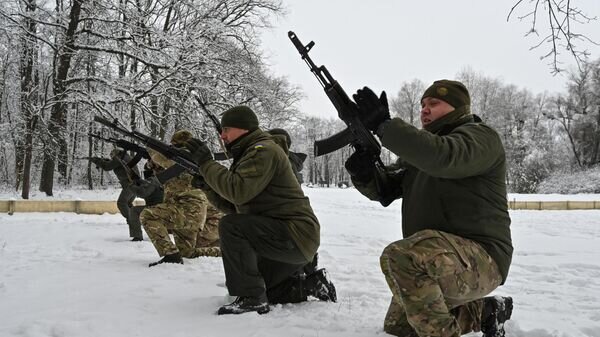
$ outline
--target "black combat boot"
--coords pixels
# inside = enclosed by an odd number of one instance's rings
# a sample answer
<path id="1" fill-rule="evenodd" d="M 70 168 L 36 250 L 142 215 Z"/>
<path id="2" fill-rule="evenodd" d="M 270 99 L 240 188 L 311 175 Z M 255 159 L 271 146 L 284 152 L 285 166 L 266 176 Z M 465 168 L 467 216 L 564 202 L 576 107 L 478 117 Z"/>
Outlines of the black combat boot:
<path id="1" fill-rule="evenodd" d="M 315 253 L 313 260 L 304 266 L 303 269 L 304 274 L 308 276 L 316 272 L 317 271 L 318 259 L 318 253 Z"/>
<path id="2" fill-rule="evenodd" d="M 150 263 L 148 267 L 152 267 L 160 264 L 167 263 L 183 264 L 183 261 L 181 256 L 179 252 L 177 252 L 177 253 L 165 255 L 163 258 L 156 262 Z"/>
<path id="3" fill-rule="evenodd" d="M 143 240 L 143 238 L 139 237 L 134 237 L 129 241 L 134 242 L 144 241 Z"/>
<path id="4" fill-rule="evenodd" d="M 511 318 L 513 307 L 513 301 L 511 297 L 491 296 L 493 297 L 485 297 L 482 315 L 481 331 L 483 332 L 483 337 L 505 337 L 504 323 Z"/>
<path id="5" fill-rule="evenodd" d="M 259 314 L 264 314 L 269 312 L 270 310 L 268 303 L 267 296 L 264 294 L 258 297 L 244 296 L 240 296 L 236 298 L 236 300 L 219 308 L 217 313 L 218 315 L 233 314 L 240 314 L 248 312 L 256 312 Z"/>
<path id="6" fill-rule="evenodd" d="M 333 284 L 329 279 L 326 269 L 320 269 L 309 275 L 307 275 L 304 285 L 306 294 L 313 296 L 317 298 L 322 301 L 326 301 L 337 302 L 337 298 L 335 286 Z"/>

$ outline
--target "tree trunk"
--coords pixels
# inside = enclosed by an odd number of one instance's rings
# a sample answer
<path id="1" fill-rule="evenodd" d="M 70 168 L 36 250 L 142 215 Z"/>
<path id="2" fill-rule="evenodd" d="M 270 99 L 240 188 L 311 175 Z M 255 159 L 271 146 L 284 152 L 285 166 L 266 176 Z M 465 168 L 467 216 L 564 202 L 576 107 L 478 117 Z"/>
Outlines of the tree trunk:
<path id="1" fill-rule="evenodd" d="M 92 163 L 89 159 L 87 162 L 87 176 L 88 188 L 89 190 L 93 190 L 92 168 Z M 93 140 L 95 139 L 90 136 L 88 136 L 88 157 L 92 157 L 93 156 L 94 144 Z M 95 133 L 94 131 L 94 127 L 95 123 L 92 121 L 90 121 L 89 129 L 91 133 Z"/>
<path id="2" fill-rule="evenodd" d="M 33 76 L 36 53 L 36 43 L 34 39 L 30 39 L 25 36 L 23 40 L 23 50 L 21 62 L 21 100 L 20 104 L 22 113 L 24 117 L 25 127 L 22 145 L 20 149 L 19 160 L 17 166 L 17 185 L 20 177 L 22 181 L 22 191 L 21 195 L 23 199 L 28 199 L 30 191 L 30 181 L 34 130 L 37 123 L 37 115 L 33 112 L 37 103 L 37 94 L 35 91 L 37 84 Z M 25 18 L 24 24 L 29 33 L 34 36 L 37 34 L 36 22 L 29 18 Z M 36 9 L 36 5 L 35 0 L 28 0 L 26 6 L 26 13 L 32 16 Z"/>
<path id="3" fill-rule="evenodd" d="M 64 133 L 66 125 L 66 105 L 63 101 L 66 95 L 67 89 L 64 82 L 66 80 L 71 63 L 72 58 L 75 52 L 75 41 L 77 28 L 81 11 L 82 0 L 73 0 L 71 10 L 69 16 L 69 22 L 65 37 L 65 43 L 62 49 L 58 49 L 57 65 L 53 85 L 53 93 L 55 102 L 52 107 L 48 130 L 50 138 L 48 143 L 48 147 L 44 154 L 44 160 L 42 168 L 42 175 L 40 185 L 40 191 L 45 192 L 49 196 L 53 195 L 54 172 L 56 160 L 58 159 L 58 169 L 63 178 L 66 178 L 67 165 L 67 145 Z"/>
<path id="4" fill-rule="evenodd" d="M 75 159 L 77 155 L 78 139 L 79 139 L 78 132 L 72 132 L 71 137 L 72 146 L 71 157 L 69 161 L 72 165 L 69 165 L 68 174 L 66 180 L 67 185 L 71 185 L 72 181 L 73 170 Z M 80 111 L 79 103 L 77 104 L 75 110 L 75 115 L 73 119 L 73 128 L 78 131 L 78 125 L 77 127 Z M 89 89 L 88 87 L 88 92 L 92 92 Z M 89 87 L 89 81 L 88 84 Z"/>

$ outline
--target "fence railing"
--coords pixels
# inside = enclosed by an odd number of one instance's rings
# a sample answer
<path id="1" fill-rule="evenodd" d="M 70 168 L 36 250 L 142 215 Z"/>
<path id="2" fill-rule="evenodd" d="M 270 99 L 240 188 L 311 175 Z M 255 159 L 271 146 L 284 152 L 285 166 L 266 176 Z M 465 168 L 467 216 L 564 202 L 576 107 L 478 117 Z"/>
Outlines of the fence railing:
<path id="1" fill-rule="evenodd" d="M 583 210 L 600 209 L 600 201 L 516 201 L 512 200 L 514 201 L 509 201 L 509 208 L 515 210 Z"/>
<path id="2" fill-rule="evenodd" d="M 0 200 L 0 213 L 7 213 L 11 215 L 15 213 L 38 212 L 71 212 L 79 214 L 103 214 L 105 213 L 114 214 L 119 212 L 115 201 L 93 201 L 71 200 Z M 135 200 L 134 205 L 143 205 L 145 201 L 141 200 Z"/>
<path id="3" fill-rule="evenodd" d="M 15 213 L 38 212 L 71 212 L 79 214 L 103 214 L 105 213 L 114 214 L 119 212 L 115 201 L 92 201 L 70 200 L 0 200 L 0 213 L 7 213 L 11 215 Z M 509 209 L 516 210 L 587 210 L 600 209 L 600 201 L 514 201 L 509 201 Z M 135 205 L 143 205 L 144 201 L 137 198 L 134 202 Z"/>

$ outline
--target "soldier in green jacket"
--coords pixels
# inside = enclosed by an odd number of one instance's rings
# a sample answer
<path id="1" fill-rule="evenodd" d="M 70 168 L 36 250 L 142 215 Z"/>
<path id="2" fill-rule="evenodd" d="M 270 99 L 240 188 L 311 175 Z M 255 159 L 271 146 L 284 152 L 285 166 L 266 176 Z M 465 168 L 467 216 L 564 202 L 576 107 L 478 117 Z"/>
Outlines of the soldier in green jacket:
<path id="1" fill-rule="evenodd" d="M 374 184 L 375 174 L 379 174 L 365 154 L 356 151 L 345 164 L 357 189 L 372 200 L 380 200 L 402 198 L 402 229 L 404 239 L 391 243 L 383 252 L 380 260 L 382 269 L 393 295 L 383 327 L 387 333 L 398 336 L 431 336 L 454 337 L 473 331 L 483 331 L 483 337 L 504 337 L 504 322 L 509 319 L 512 311 L 512 299 L 508 297 L 483 297 L 505 282 L 513 253 L 505 182 L 506 170 L 505 152 L 499 135 L 470 112 L 470 96 L 465 86 L 458 81 L 442 80 L 433 83 L 425 92 L 421 100 L 421 121 L 424 129 L 418 129 L 398 118 L 390 119 L 385 92 L 379 97 L 368 88 L 361 89 L 354 96 L 364 125 L 379 136 L 381 144 L 399 157 L 398 162 L 383 173 L 390 188 L 385 195 L 378 195 Z"/>
<path id="2" fill-rule="evenodd" d="M 123 149 L 119 148 L 114 148 L 110 154 L 110 159 L 95 157 L 90 158 L 90 161 L 100 168 L 105 171 L 113 171 L 118 179 L 122 189 L 117 200 L 117 206 L 119 211 L 126 220 L 129 227 L 129 233 L 133 241 L 139 241 L 141 238 L 141 228 L 138 221 L 131 221 L 130 216 L 131 209 L 136 196 L 134 192 L 129 187 L 132 182 L 139 178 L 139 171 L 137 167 L 137 161 L 133 161 L 132 157 Z"/>
<path id="3" fill-rule="evenodd" d="M 202 178 L 196 178 L 197 185 L 202 187 L 211 203 L 226 214 L 219 223 L 220 244 L 227 286 L 230 295 L 238 297 L 235 301 L 219 308 L 218 314 L 237 314 L 252 311 L 262 314 L 270 311 L 268 303 L 292 303 L 305 301 L 309 295 L 328 301 L 336 301 L 335 289 L 323 268 L 306 275 L 302 272 L 304 266 L 312 261 L 320 242 L 320 225 L 292 170 L 290 162 L 282 147 L 275 143 L 271 135 L 259 129 L 257 116 L 249 107 L 239 106 L 223 112 L 221 123 L 223 128 L 221 137 L 234 160 L 229 169 L 213 160 L 211 150 L 200 140 L 191 140 L 186 144 L 199 168 Z"/>

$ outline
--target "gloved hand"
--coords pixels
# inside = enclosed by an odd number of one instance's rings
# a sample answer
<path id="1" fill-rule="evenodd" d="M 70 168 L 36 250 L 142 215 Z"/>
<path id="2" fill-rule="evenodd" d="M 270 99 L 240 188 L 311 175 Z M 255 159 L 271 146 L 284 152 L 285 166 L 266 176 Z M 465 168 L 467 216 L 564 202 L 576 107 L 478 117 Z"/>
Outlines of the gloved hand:
<path id="1" fill-rule="evenodd" d="M 138 196 L 142 198 L 144 198 L 148 196 L 153 193 L 157 186 L 156 184 L 150 181 L 142 179 L 138 179 L 129 185 L 129 188 Z"/>
<path id="2" fill-rule="evenodd" d="M 206 144 L 202 141 L 198 139 L 192 138 L 183 145 L 190 151 L 192 160 L 197 164 L 201 165 L 209 160 L 213 159 L 212 153 Z"/>
<path id="3" fill-rule="evenodd" d="M 345 167 L 348 172 L 352 178 L 356 182 L 360 182 L 364 183 L 368 182 L 373 179 L 375 167 L 372 158 L 364 152 L 355 152 L 345 161 Z"/>
<path id="4" fill-rule="evenodd" d="M 201 175 L 194 175 L 192 181 L 191 179 L 191 184 L 194 188 L 198 188 L 204 190 L 210 189 L 210 186 L 209 186 Z"/>
<path id="5" fill-rule="evenodd" d="M 356 94 L 353 95 L 354 100 L 357 105 L 360 114 L 359 117 L 367 129 L 371 130 L 372 132 L 376 132 L 379 126 L 384 122 L 391 119 L 390 118 L 389 108 L 385 91 L 383 90 L 379 98 L 369 87 L 363 87 L 363 89 L 359 89 Z"/>

